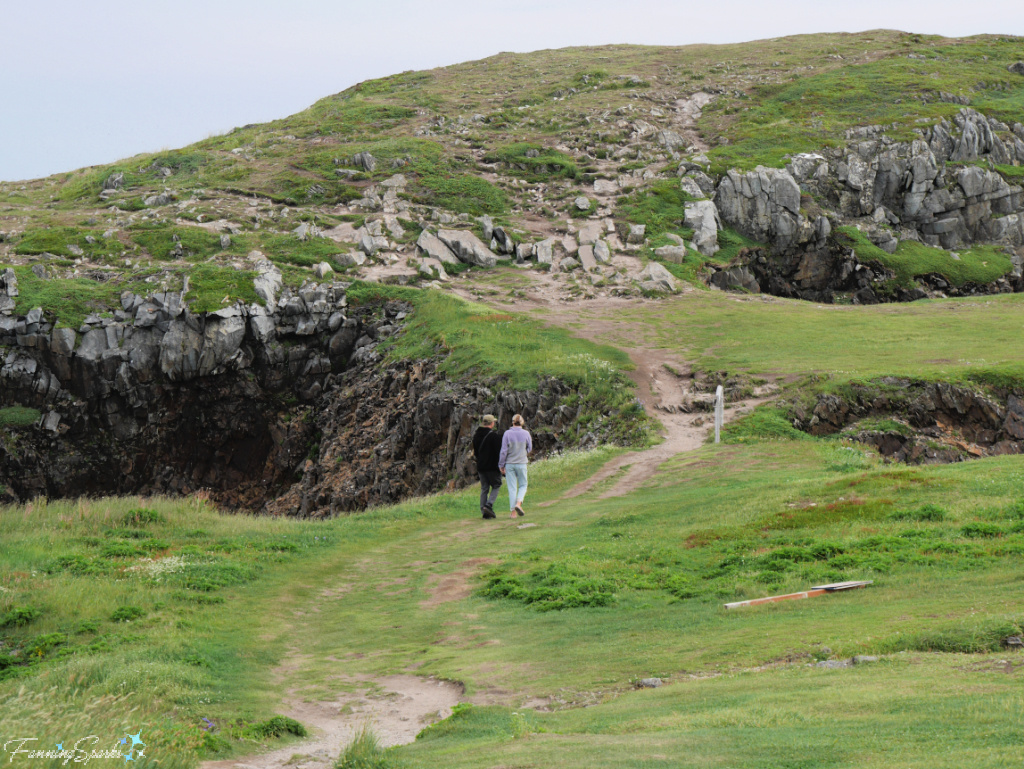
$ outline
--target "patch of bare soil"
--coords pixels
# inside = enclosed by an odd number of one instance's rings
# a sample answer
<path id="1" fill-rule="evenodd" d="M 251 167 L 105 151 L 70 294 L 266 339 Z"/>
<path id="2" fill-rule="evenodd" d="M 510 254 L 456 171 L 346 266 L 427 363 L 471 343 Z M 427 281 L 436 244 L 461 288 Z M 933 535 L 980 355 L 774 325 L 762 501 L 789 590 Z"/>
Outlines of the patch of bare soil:
<path id="1" fill-rule="evenodd" d="M 482 566 L 489 565 L 496 563 L 494 559 L 481 557 L 468 560 L 462 563 L 460 568 L 456 571 L 446 575 L 433 575 L 427 580 L 431 584 L 430 597 L 419 604 L 425 608 L 434 608 L 442 604 L 463 599 L 471 595 L 473 588 L 473 580 L 479 573 Z"/>
<path id="2" fill-rule="evenodd" d="M 463 686 L 452 682 L 407 675 L 394 675 L 375 680 L 356 692 L 328 702 L 304 702 L 293 699 L 285 700 L 283 713 L 305 725 L 313 735 L 310 739 L 269 753 L 240 759 L 204 762 L 201 769 L 279 769 L 285 767 L 312 769 L 332 767 L 343 750 L 364 727 L 369 727 L 385 747 L 410 743 L 421 730 L 431 723 L 448 717 L 463 695 Z"/>

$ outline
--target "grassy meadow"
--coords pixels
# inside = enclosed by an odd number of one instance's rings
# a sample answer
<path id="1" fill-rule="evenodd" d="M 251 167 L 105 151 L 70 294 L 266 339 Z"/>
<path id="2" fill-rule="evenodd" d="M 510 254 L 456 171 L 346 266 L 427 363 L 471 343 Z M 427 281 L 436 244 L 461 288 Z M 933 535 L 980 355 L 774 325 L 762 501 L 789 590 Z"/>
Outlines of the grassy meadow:
<path id="1" fill-rule="evenodd" d="M 26 732 L 58 742 L 70 732 L 118 733 L 141 728 L 151 740 L 147 756 L 165 766 L 192 766 L 197 758 L 244 753 L 274 740 L 265 732 L 281 700 L 279 669 L 286 669 L 289 691 L 307 700 L 325 700 L 351 689 L 353 678 L 409 671 L 463 682 L 472 705 L 425 731 L 414 744 L 387 752 L 384 766 L 859 766 L 1006 766 L 1020 754 L 1022 700 L 1014 659 L 1001 650 L 1001 639 L 1022 631 L 1020 554 L 1024 553 L 1024 461 L 1016 456 L 941 467 L 893 467 L 837 442 L 805 440 L 711 446 L 669 462 L 648 487 L 624 498 L 596 499 L 601 489 L 559 500 L 561 494 L 602 465 L 614 451 L 572 454 L 534 465 L 529 501 L 560 500 L 548 508 L 529 507 L 526 520 L 482 522 L 475 510 L 475 490 L 440 495 L 322 523 L 222 515 L 200 500 L 127 499 L 36 503 L 0 513 L 5 663 L 0 698 L 2 734 Z M 874 579 L 867 590 L 728 613 L 722 603 L 843 579 Z M 816 661 L 880 654 L 880 661 L 837 670 L 818 668 Z M 467 589 L 439 597 L 438 585 L 448 577 Z M 634 690 L 639 678 L 664 677 L 658 690 Z"/>

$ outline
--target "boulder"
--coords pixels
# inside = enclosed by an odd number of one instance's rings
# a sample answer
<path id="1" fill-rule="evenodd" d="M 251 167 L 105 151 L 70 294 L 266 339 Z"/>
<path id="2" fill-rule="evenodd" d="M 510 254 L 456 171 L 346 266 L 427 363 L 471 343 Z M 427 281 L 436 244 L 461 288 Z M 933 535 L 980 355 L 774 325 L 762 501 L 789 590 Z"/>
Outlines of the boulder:
<path id="1" fill-rule="evenodd" d="M 591 222 L 580 228 L 578 235 L 580 245 L 592 245 L 598 241 L 603 233 L 603 228 L 601 222 Z"/>
<path id="2" fill-rule="evenodd" d="M 547 238 L 535 244 L 534 251 L 538 264 L 553 264 L 554 246 L 557 241 L 553 238 Z"/>
<path id="3" fill-rule="evenodd" d="M 1024 61 L 1018 61 L 1008 66 L 1008 70 L 1012 73 L 1024 76 Z"/>
<path id="4" fill-rule="evenodd" d="M 608 244 L 603 240 L 598 240 L 594 245 L 594 259 L 600 264 L 608 264 L 611 260 L 611 254 Z"/>
<path id="5" fill-rule="evenodd" d="M 579 268 L 580 268 L 581 264 L 579 261 L 571 257 L 566 257 L 561 259 L 558 265 L 559 270 L 563 272 L 570 272 Z"/>
<path id="6" fill-rule="evenodd" d="M 715 272 L 711 279 L 711 284 L 723 290 L 737 290 L 752 293 L 760 293 L 761 289 L 759 283 L 751 270 L 744 266 L 736 266 Z"/>
<path id="7" fill-rule="evenodd" d="M 630 224 L 627 239 L 627 243 L 632 244 L 643 244 L 646 238 L 646 225 L 640 224 Z"/>
<path id="8" fill-rule="evenodd" d="M 638 278 L 641 288 L 646 290 L 673 293 L 676 291 L 676 286 L 675 279 L 665 267 L 655 262 L 650 262 L 639 275 Z"/>
<path id="9" fill-rule="evenodd" d="M 686 246 L 676 245 L 665 245 L 654 250 L 655 255 L 664 260 L 677 264 L 681 264 L 685 259 L 687 250 Z"/>
<path id="10" fill-rule="evenodd" d="M 484 267 L 494 267 L 497 261 L 497 256 L 472 232 L 461 230 L 442 230 L 438 231 L 437 237 L 447 246 L 458 259 L 467 264 Z"/>
<path id="11" fill-rule="evenodd" d="M 574 200 L 574 204 L 575 208 L 579 211 L 585 212 L 589 210 L 591 205 L 590 201 L 587 197 L 583 196 L 579 196 Z"/>
<path id="12" fill-rule="evenodd" d="M 171 203 L 172 199 L 170 195 L 166 193 L 161 193 L 161 194 L 150 196 L 144 199 L 144 205 L 147 207 L 155 207 L 167 205 Z"/>
<path id="13" fill-rule="evenodd" d="M 322 279 L 334 272 L 333 268 L 326 262 L 321 262 L 313 265 L 313 272 L 318 279 Z"/>
<path id="14" fill-rule="evenodd" d="M 717 242 L 717 234 L 721 224 L 716 206 L 712 201 L 705 200 L 685 204 L 685 226 L 694 230 L 693 243 L 694 247 L 703 255 L 709 257 L 714 255 L 719 249 Z"/>
<path id="15" fill-rule="evenodd" d="M 372 173 L 376 167 L 376 159 L 368 152 L 363 151 L 353 156 L 353 164 L 358 166 L 364 170 Z"/>
<path id="16" fill-rule="evenodd" d="M 367 257 L 361 252 L 356 251 L 339 254 L 334 258 L 342 267 L 361 266 L 366 263 Z"/>
<path id="17" fill-rule="evenodd" d="M 691 197 L 697 200 L 703 199 L 707 197 L 704 192 L 693 178 L 686 176 L 681 179 L 680 184 L 682 191 Z"/>
<path id="18" fill-rule="evenodd" d="M 417 248 L 425 255 L 446 264 L 460 264 L 459 260 L 451 250 L 435 235 L 428 230 L 424 229 L 421 233 L 416 243 Z"/>
<path id="19" fill-rule="evenodd" d="M 594 182 L 594 192 L 598 195 L 614 195 L 618 193 L 619 189 L 618 184 L 614 180 L 596 179 Z"/>
<path id="20" fill-rule="evenodd" d="M 592 245 L 584 245 L 579 248 L 577 256 L 581 265 L 585 271 L 590 272 L 597 268 L 597 262 L 594 255 L 594 250 Z"/>
<path id="21" fill-rule="evenodd" d="M 673 151 L 686 146 L 686 140 L 678 133 L 668 128 L 657 133 L 656 139 L 658 143 L 666 147 L 668 150 Z"/>

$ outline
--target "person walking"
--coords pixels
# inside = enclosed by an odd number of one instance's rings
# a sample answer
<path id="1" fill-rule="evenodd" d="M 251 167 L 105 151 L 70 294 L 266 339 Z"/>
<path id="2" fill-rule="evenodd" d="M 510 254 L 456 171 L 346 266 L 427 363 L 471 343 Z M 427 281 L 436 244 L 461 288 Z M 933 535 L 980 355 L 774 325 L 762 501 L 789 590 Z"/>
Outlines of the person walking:
<path id="1" fill-rule="evenodd" d="M 499 456 L 501 448 L 501 437 L 495 431 L 496 419 L 493 415 L 487 414 L 481 418 L 481 425 L 474 434 L 472 444 L 481 486 L 480 507 L 483 519 L 492 519 L 496 517 L 493 506 L 502 483 L 502 475 L 499 471 Z"/>
<path id="2" fill-rule="evenodd" d="M 529 453 L 533 450 L 531 434 L 524 428 L 523 415 L 515 414 L 512 420 L 512 426 L 502 437 L 500 454 L 498 465 L 501 473 L 507 480 L 511 517 L 524 516 L 523 504 L 528 484 L 527 466 Z"/>

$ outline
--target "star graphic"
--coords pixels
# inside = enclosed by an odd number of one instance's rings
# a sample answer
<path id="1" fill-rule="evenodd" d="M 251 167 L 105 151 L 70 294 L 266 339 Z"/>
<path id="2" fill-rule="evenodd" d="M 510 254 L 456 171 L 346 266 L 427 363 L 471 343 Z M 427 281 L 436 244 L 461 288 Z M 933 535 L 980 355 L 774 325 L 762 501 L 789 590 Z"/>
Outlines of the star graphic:
<path id="1" fill-rule="evenodd" d="M 132 752 L 127 753 L 129 754 L 124 755 L 125 761 L 127 765 L 128 760 L 129 761 L 133 761 L 135 760 L 132 755 Z"/>
<path id="2" fill-rule="evenodd" d="M 57 743 L 56 746 L 58 751 L 63 751 L 63 744 L 61 743 Z"/>
<path id="3" fill-rule="evenodd" d="M 138 753 L 138 757 L 140 758 L 144 757 L 144 753 L 141 749 Z"/>
<path id="4" fill-rule="evenodd" d="M 121 738 L 120 742 L 122 745 L 127 744 L 127 739 L 125 738 Z"/>
<path id="5" fill-rule="evenodd" d="M 139 744 L 143 744 L 140 738 L 141 734 L 141 729 L 140 732 L 135 735 L 128 735 L 132 740 L 132 747 Z"/>

